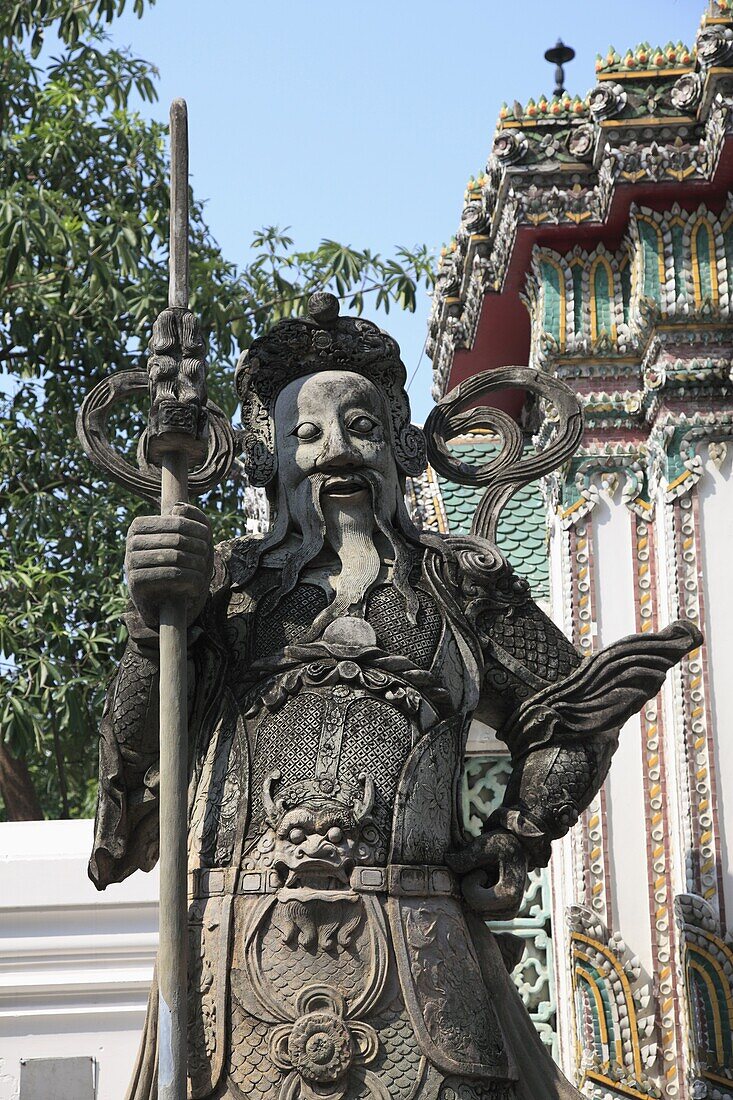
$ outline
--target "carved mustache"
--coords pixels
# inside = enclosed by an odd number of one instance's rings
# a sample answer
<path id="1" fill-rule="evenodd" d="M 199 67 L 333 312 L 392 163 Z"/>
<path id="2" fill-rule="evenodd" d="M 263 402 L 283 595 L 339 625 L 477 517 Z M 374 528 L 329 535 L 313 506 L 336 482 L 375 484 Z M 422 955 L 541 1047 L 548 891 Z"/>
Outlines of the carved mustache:
<path id="1" fill-rule="evenodd" d="M 358 487 L 371 489 L 373 495 L 375 490 L 384 485 L 385 479 L 381 473 L 369 467 L 363 466 L 342 471 L 337 469 L 331 472 L 319 470 L 310 474 L 309 479 L 320 496 L 325 492 L 337 490 L 342 487 L 347 488 Z"/>

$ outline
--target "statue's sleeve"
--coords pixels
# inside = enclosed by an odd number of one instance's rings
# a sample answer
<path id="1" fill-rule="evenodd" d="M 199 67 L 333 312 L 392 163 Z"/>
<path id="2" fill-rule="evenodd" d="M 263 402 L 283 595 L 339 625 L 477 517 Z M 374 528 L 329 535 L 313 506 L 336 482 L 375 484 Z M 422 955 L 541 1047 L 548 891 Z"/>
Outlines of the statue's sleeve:
<path id="1" fill-rule="evenodd" d="M 565 835 L 597 793 L 608 772 L 622 725 L 659 691 L 667 671 L 701 640 L 698 630 L 689 623 L 679 622 L 656 634 L 632 635 L 589 657 L 581 659 L 574 647 L 530 598 L 485 619 L 481 633 L 485 648 L 484 696 L 499 696 L 503 718 L 496 735 L 510 748 L 513 766 L 502 805 L 489 819 L 488 828 L 503 828 L 520 837 L 531 867 L 547 865 L 552 841 Z"/>
<path id="2" fill-rule="evenodd" d="M 608 734 L 557 744 L 534 744 L 520 732 L 512 756 L 512 770 L 501 807 L 492 815 L 487 828 L 505 828 L 519 837 L 527 853 L 529 866 L 545 866 L 549 859 L 551 841 L 564 835 L 582 808 L 590 802 L 606 775 L 617 743 L 617 730 Z M 549 685 L 561 682 L 580 666 L 582 658 L 573 645 L 527 594 L 524 599 L 495 613 L 482 615 L 478 623 L 484 658 L 484 671 L 481 711 L 497 728 L 498 739 L 506 740 L 505 731 L 514 724 L 523 704 Z M 566 812 L 571 801 L 574 813 Z"/>
<path id="3" fill-rule="evenodd" d="M 134 611 L 126 617 L 129 632 L 139 625 L 142 629 L 137 639 L 131 633 L 116 674 L 107 692 L 100 729 L 98 801 L 95 822 L 94 844 L 88 873 L 98 889 L 104 889 L 109 883 L 121 881 L 137 869 L 150 871 L 158 859 L 158 767 L 159 761 L 158 684 L 159 678 L 157 641 L 147 644 L 141 636 L 143 627 Z"/>
<path id="4" fill-rule="evenodd" d="M 128 641 L 116 674 L 108 689 L 100 727 L 99 780 L 94 842 L 88 870 L 90 877 L 99 890 L 114 882 L 120 882 L 137 870 L 151 871 L 158 859 L 159 807 L 159 665 L 157 633 L 146 626 L 133 608 L 125 617 L 128 633 Z M 227 574 L 217 559 L 211 596 L 200 620 L 189 630 L 188 672 L 189 716 L 201 710 L 196 697 L 201 687 L 199 673 L 205 655 L 210 660 L 211 646 L 207 646 L 207 627 L 216 621 Z"/>

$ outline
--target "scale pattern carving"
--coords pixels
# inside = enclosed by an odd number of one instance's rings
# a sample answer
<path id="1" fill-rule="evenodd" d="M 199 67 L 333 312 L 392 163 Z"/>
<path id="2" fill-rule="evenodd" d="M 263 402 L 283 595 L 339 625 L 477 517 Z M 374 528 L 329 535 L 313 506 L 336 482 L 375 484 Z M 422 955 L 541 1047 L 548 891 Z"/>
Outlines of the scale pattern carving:
<path id="1" fill-rule="evenodd" d="M 364 697 L 351 704 L 347 713 L 339 770 L 341 775 L 356 777 L 363 771 L 368 771 L 375 783 L 375 800 L 372 816 L 382 836 L 389 836 L 395 794 L 400 773 L 411 747 L 412 733 L 409 721 L 391 706 L 379 700 Z"/>
<path id="2" fill-rule="evenodd" d="M 314 775 L 318 753 L 319 741 L 326 703 L 325 697 L 305 692 L 285 703 L 275 715 L 265 719 L 258 730 L 253 773 L 252 805 L 254 822 L 261 822 L 263 814 L 262 795 L 264 779 L 275 770 L 280 770 L 283 786 L 287 786 L 304 777 Z"/>
<path id="3" fill-rule="evenodd" d="M 128 745 L 144 768 L 147 757 L 151 760 L 156 758 L 156 749 L 144 755 L 134 741 L 139 740 L 139 732 L 144 723 L 154 681 L 157 677 L 157 667 L 147 658 L 139 654 L 133 648 L 128 648 L 123 656 L 118 675 L 113 705 L 114 713 L 115 734 L 123 752 Z"/>
<path id="4" fill-rule="evenodd" d="M 422 1056 L 416 1041 L 413 1028 L 401 998 L 397 997 L 380 1014 L 373 1017 L 369 1021 L 378 1033 L 380 1044 L 380 1053 L 372 1068 L 386 1083 L 392 1100 L 407 1100 L 412 1094 L 422 1069 Z"/>
<path id="5" fill-rule="evenodd" d="M 451 1079 L 441 1086 L 438 1100 L 516 1100 L 516 1092 L 513 1085 L 500 1083 L 486 1085 L 467 1080 Z"/>
<path id="6" fill-rule="evenodd" d="M 373 954 L 372 938 L 363 917 L 361 903 L 332 901 L 293 902 L 276 906 L 262 936 L 260 951 L 263 974 L 278 996 L 293 1012 L 298 994 L 307 984 L 316 983 L 347 991 L 353 1001 L 368 980 Z M 304 948 L 297 935 L 300 926 L 312 921 L 318 941 Z M 327 928 L 333 933 L 330 942 L 323 939 Z M 298 906 L 294 913 L 290 906 Z"/>
<path id="7" fill-rule="evenodd" d="M 247 1081 L 247 1095 L 256 1100 L 274 1100 L 278 1095 L 283 1075 L 270 1059 L 268 1049 L 269 1035 L 272 1025 L 258 1020 L 246 1013 L 236 999 L 231 997 L 231 1045 L 228 1071 L 228 1075 L 235 1083 Z"/>
<path id="8" fill-rule="evenodd" d="M 495 617 L 482 616 L 476 624 L 489 640 L 496 643 L 520 663 L 531 669 L 535 675 L 549 682 L 554 682 L 566 676 L 576 668 L 579 662 L 579 657 L 574 647 L 565 637 L 544 615 L 538 606 L 530 600 L 520 606 L 509 609 L 506 613 Z"/>
<path id="9" fill-rule="evenodd" d="M 260 601 L 256 616 L 256 630 L 255 655 L 257 659 L 273 654 L 296 642 L 312 624 L 318 615 L 327 605 L 328 600 L 325 591 L 318 586 L 309 584 L 299 584 L 277 604 L 277 614 L 274 614 L 277 598 L 277 592 L 269 593 Z"/>
<path id="10" fill-rule="evenodd" d="M 366 618 L 375 631 L 378 645 L 387 652 L 407 657 L 420 668 L 429 669 L 433 661 L 442 632 L 442 620 L 434 601 L 425 593 L 418 589 L 419 609 L 415 626 L 407 620 L 403 598 L 394 587 L 382 586 L 372 593 L 367 604 Z"/>

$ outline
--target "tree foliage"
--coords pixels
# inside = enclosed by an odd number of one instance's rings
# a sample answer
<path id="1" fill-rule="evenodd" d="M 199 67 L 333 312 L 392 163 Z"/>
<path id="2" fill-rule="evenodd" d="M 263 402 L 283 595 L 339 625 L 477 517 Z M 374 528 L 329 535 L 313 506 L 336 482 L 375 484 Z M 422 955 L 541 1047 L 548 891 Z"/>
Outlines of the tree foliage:
<path id="1" fill-rule="evenodd" d="M 99 477 L 81 453 L 74 432 L 75 414 L 84 395 L 108 372 L 140 365 L 153 318 L 167 300 L 168 169 L 165 128 L 130 108 L 132 96 L 154 100 L 156 71 L 150 64 L 109 46 L 103 27 L 125 8 L 124 0 L 17 0 L 0 12 L 0 429 L 0 792 L 7 817 L 72 816 L 89 813 L 93 804 L 97 730 L 105 684 L 121 637 L 123 536 L 133 515 L 144 507 Z M 370 307 L 414 309 L 417 289 L 430 281 L 430 259 L 425 249 L 399 249 L 389 258 L 326 240 L 310 251 L 298 250 L 287 232 L 271 226 L 254 235 L 252 262 L 240 269 L 225 259 L 206 226 L 202 204 L 191 197 L 191 304 L 209 337 L 210 389 L 215 400 L 234 415 L 231 375 L 234 354 L 276 319 L 305 311 L 308 293 L 327 286 L 359 312 L 370 296 Z M 219 538 L 242 526 L 243 486 L 234 481 L 216 490 L 207 502 Z M 119 441 L 129 444 L 141 427 L 144 409 L 119 421 Z M 134 10 L 142 15 L 144 0 L 135 0 Z"/>

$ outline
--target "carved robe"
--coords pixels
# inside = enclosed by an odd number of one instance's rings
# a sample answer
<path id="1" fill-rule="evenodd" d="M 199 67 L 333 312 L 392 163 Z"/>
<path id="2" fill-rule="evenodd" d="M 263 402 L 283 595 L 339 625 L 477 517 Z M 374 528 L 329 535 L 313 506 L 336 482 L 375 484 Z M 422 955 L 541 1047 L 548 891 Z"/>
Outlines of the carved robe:
<path id="1" fill-rule="evenodd" d="M 250 565 L 251 541 L 236 540 L 219 548 L 210 605 L 191 639 L 189 890 L 189 1095 L 194 1099 L 253 1096 L 259 1100 L 440 1100 L 570 1100 L 579 1095 L 551 1062 L 513 986 L 496 939 L 462 899 L 460 884 L 444 857 L 466 843 L 458 817 L 458 790 L 468 726 L 476 709 L 510 732 L 516 769 L 496 823 L 520 835 L 532 866 L 548 861 L 550 840 L 563 834 L 603 780 L 617 735 L 582 736 L 569 726 L 531 734 L 517 733 L 517 714 L 527 699 L 574 674 L 580 662 L 576 651 L 530 599 L 527 588 L 492 546 L 476 539 L 433 540 L 416 550 L 411 580 L 420 598 L 416 623 L 408 622 L 401 596 L 389 582 L 371 587 L 350 633 L 339 620 L 320 637 L 303 640 L 329 596 L 305 578 L 278 604 L 279 573 Z M 157 859 L 157 676 L 151 634 L 132 616 L 130 641 L 109 697 L 102 732 L 99 810 L 90 874 L 100 888 Z M 130 1098 L 149 1100 L 155 1095 L 156 997 L 154 989 Z"/>

